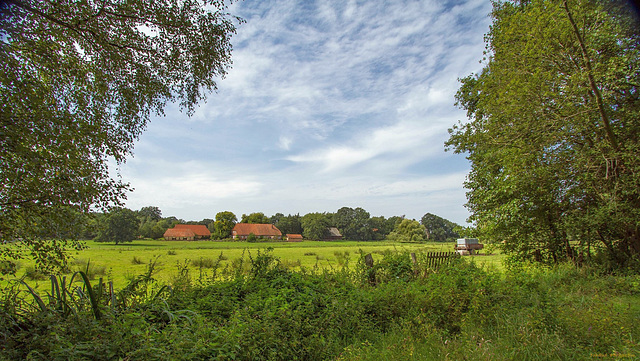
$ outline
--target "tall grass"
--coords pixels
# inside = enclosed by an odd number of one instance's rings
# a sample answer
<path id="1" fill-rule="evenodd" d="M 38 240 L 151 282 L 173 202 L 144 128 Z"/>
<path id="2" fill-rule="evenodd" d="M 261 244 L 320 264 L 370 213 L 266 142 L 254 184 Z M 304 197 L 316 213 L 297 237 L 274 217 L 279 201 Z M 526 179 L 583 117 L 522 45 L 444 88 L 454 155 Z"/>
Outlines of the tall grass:
<path id="1" fill-rule="evenodd" d="M 124 289 L 113 291 L 103 282 L 84 279 L 77 286 L 59 278 L 52 294 L 42 297 L 26 284 L 5 288 L 0 295 L 0 333 L 6 346 L 0 349 L 0 359 L 25 359 L 37 354 L 40 359 L 85 359 L 90 355 L 107 359 L 152 359 L 319 360 L 585 360 L 614 354 L 616 359 L 636 359 L 640 354 L 637 336 L 640 332 L 640 277 L 603 275 L 591 270 L 564 265 L 555 268 L 519 267 L 504 273 L 486 269 L 459 257 L 428 273 L 419 256 L 415 265 L 406 252 L 385 252 L 370 267 L 365 261 L 365 254 L 353 255 L 352 266 L 328 271 L 321 268 L 293 270 L 270 251 L 261 251 L 206 269 L 211 276 L 203 277 L 190 271 L 190 262 L 180 261 L 171 285 L 164 286 L 154 281 L 155 261 L 150 262 L 146 272 L 133 278 Z M 59 310 L 66 304 L 71 310 L 65 316 Z"/>

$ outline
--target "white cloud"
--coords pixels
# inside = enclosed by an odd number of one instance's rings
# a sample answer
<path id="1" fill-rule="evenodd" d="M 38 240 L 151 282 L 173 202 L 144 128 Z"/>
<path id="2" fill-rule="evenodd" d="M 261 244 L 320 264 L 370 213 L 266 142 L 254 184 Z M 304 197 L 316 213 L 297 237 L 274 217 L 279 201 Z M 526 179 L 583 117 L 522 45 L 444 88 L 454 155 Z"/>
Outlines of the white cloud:
<path id="1" fill-rule="evenodd" d="M 469 168 L 463 160 L 440 171 L 435 165 L 453 155 L 443 153 L 443 142 L 448 138 L 447 129 L 464 117 L 464 113 L 453 106 L 458 78 L 479 70 L 483 48 L 483 34 L 488 30 L 490 3 L 484 0 L 459 1 L 455 7 L 436 0 L 409 0 L 393 2 L 379 0 L 273 1 L 245 0 L 231 5 L 230 11 L 247 19 L 234 38 L 233 67 L 226 78 L 218 83 L 219 93 L 211 95 L 190 121 L 170 107 L 167 119 L 152 122 L 136 147 L 136 157 L 124 167 L 123 175 L 137 190 L 130 198 L 144 206 L 160 201 L 176 210 L 211 218 L 220 207 L 231 209 L 243 208 L 242 212 L 275 210 L 284 213 L 300 211 L 334 211 L 343 205 L 376 207 L 380 212 L 396 214 L 404 207 L 417 209 L 422 205 L 425 213 L 435 207 L 455 216 L 459 223 L 465 211 L 461 176 Z"/>

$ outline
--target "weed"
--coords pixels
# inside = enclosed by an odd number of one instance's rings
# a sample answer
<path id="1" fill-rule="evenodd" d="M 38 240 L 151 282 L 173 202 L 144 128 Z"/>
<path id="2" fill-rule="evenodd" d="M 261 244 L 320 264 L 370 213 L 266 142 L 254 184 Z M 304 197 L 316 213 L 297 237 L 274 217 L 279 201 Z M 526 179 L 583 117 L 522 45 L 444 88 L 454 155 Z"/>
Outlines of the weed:
<path id="1" fill-rule="evenodd" d="M 216 264 L 216 263 L 212 258 L 206 257 L 208 258 L 201 257 L 201 258 L 191 261 L 192 265 L 198 268 L 213 268 Z"/>
<path id="2" fill-rule="evenodd" d="M 47 275 L 46 275 L 42 273 L 33 266 L 29 265 L 25 267 L 25 277 L 30 280 L 35 281 L 39 281 L 47 279 Z"/>
<path id="3" fill-rule="evenodd" d="M 139 258 L 136 256 L 134 256 L 131 261 L 131 263 L 135 265 L 139 265 L 144 264 L 144 261 L 140 258 Z"/>
<path id="4" fill-rule="evenodd" d="M 177 252 L 174 250 L 168 250 L 167 253 L 167 255 L 177 255 Z"/>
<path id="5" fill-rule="evenodd" d="M 301 265 L 301 261 L 299 259 L 294 261 L 295 260 L 290 260 L 286 259 L 288 260 L 281 260 L 280 264 L 284 267 L 288 269 L 291 269 L 302 266 Z"/>

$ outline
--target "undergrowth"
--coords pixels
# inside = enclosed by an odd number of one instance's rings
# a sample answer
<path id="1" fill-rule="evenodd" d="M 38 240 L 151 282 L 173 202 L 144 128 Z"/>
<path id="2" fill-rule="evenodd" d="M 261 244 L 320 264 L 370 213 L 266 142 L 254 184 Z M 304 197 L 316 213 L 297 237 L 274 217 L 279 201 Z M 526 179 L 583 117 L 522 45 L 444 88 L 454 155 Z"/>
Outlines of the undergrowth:
<path id="1" fill-rule="evenodd" d="M 516 360 L 637 359 L 640 355 L 638 340 L 640 333 L 640 277 L 601 274 L 591 269 L 562 265 L 552 268 L 518 267 L 504 273 L 486 269 L 464 259 L 456 258 L 436 269 L 426 267 L 423 255 L 417 255 L 415 264 L 406 252 L 388 252 L 371 267 L 366 265 L 365 255 L 335 255 L 345 259 L 333 270 L 294 268 L 275 257 L 269 250 L 222 265 L 218 260 L 201 264 L 200 271 L 192 275 L 186 262 L 180 263 L 170 285 L 160 285 L 153 277 L 155 261 L 148 262 L 146 273 L 132 278 L 123 290 L 113 290 L 101 279 L 92 282 L 82 271 L 71 276 L 51 277 L 52 294 L 39 295 L 24 282 L 13 282 L 0 292 L 0 359 L 67 360 L 203 360 Z"/>

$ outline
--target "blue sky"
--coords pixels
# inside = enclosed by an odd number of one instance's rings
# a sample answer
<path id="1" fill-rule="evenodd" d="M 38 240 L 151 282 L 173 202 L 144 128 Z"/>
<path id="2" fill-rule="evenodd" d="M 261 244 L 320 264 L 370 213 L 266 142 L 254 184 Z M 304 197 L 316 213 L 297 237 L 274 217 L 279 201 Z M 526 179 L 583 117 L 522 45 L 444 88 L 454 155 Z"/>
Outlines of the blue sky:
<path id="1" fill-rule="evenodd" d="M 219 89 L 189 117 L 170 104 L 164 118 L 154 118 L 136 144 L 133 157 L 121 166 L 120 175 L 136 190 L 128 195 L 127 207 L 135 209 L 151 205 L 160 207 L 164 215 L 190 220 L 213 218 L 217 212 L 229 210 L 239 216 L 250 212 L 305 214 L 311 212 L 334 212 L 343 206 L 364 208 L 374 216 L 404 215 L 417 220 L 428 211 L 463 225 L 468 216 L 463 185 L 469 166 L 464 156 L 443 151 L 448 129 L 465 117 L 465 113 L 454 106 L 454 96 L 459 84 L 457 79 L 479 71 L 484 46 L 483 37 L 489 26 L 490 2 L 485 0 L 454 1 L 304 0 L 246 0 L 232 4 L 230 12 L 245 19 L 233 39 L 233 66 L 226 78 L 218 82 Z"/>

